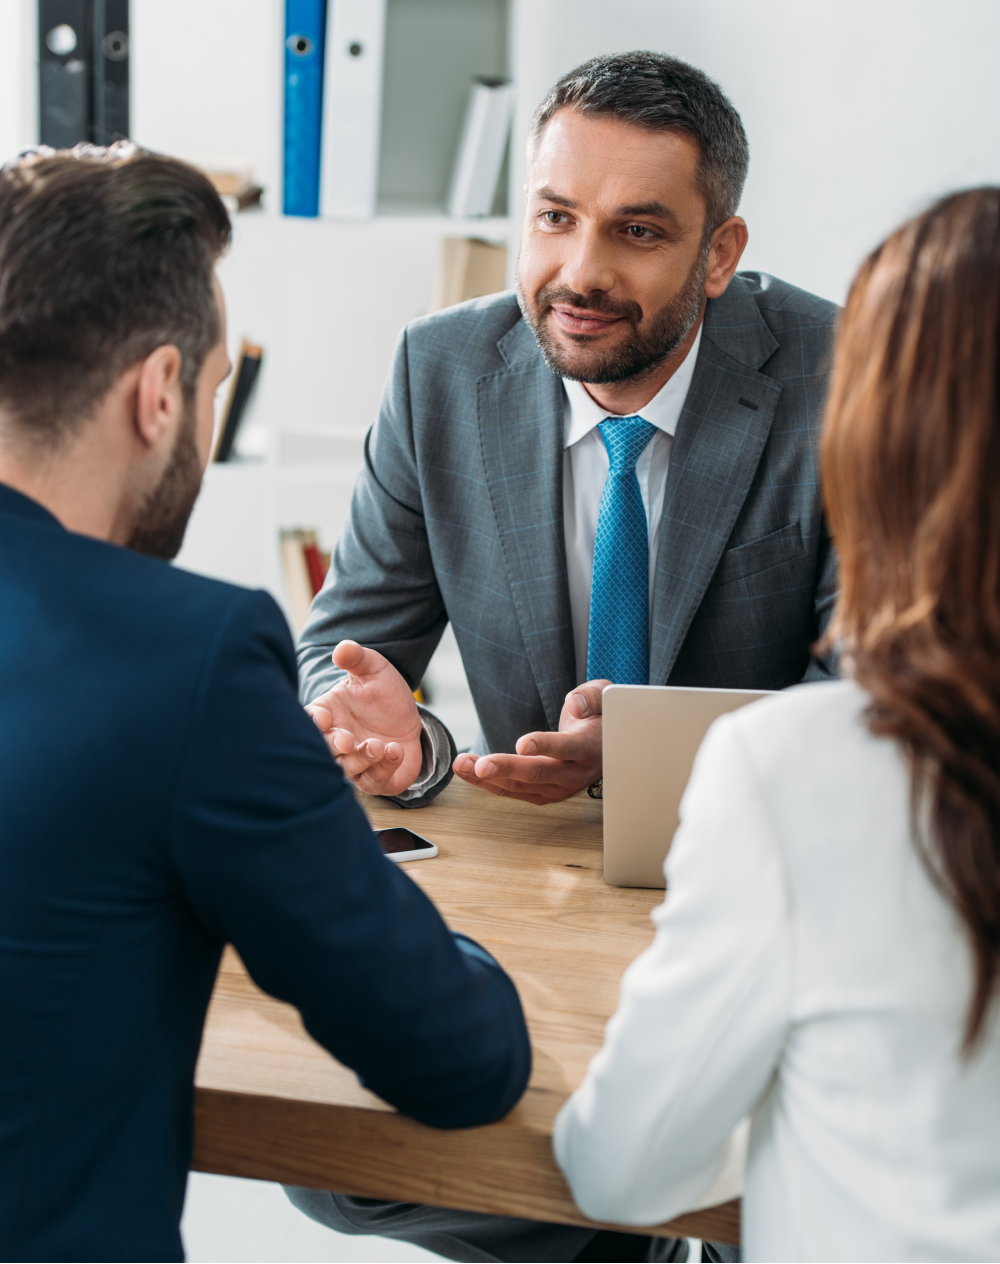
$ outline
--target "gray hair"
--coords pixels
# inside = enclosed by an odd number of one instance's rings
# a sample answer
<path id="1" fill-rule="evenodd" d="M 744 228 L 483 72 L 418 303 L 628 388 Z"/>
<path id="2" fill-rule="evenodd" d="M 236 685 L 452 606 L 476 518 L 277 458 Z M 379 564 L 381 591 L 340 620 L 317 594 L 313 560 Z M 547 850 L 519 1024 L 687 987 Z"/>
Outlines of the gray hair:
<path id="1" fill-rule="evenodd" d="M 587 117 L 610 116 L 651 131 L 676 131 L 686 133 L 698 142 L 701 152 L 697 181 L 706 205 L 705 237 L 737 211 L 748 169 L 750 147 L 739 115 L 718 85 L 699 70 L 678 59 L 646 50 L 595 57 L 563 76 L 542 101 L 532 119 L 529 134 L 529 155 L 556 111 L 571 107 Z"/>

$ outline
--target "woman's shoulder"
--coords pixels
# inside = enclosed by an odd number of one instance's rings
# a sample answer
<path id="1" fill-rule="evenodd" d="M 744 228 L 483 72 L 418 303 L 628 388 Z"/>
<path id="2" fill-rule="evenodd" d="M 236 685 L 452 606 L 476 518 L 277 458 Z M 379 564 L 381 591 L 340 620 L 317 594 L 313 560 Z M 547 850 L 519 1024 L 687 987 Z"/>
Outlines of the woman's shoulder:
<path id="1" fill-rule="evenodd" d="M 798 686 L 761 700 L 725 717 L 721 746 L 739 747 L 739 754 L 760 793 L 780 816 L 782 805 L 841 814 L 846 809 L 845 797 L 868 812 L 876 801 L 894 810 L 907 802 L 908 779 L 902 754 L 894 741 L 871 734 L 866 716 L 871 696 L 851 679 Z"/>
<path id="2" fill-rule="evenodd" d="M 761 785 L 776 777 L 785 784 L 793 773 L 810 781 L 828 776 L 834 768 L 863 767 L 870 763 L 899 762 L 895 744 L 871 734 L 864 717 L 871 700 L 866 691 L 850 679 L 837 681 L 805 684 L 785 690 L 746 706 L 724 717 L 718 724 L 741 746 Z"/>
<path id="3" fill-rule="evenodd" d="M 872 699 L 853 679 L 844 679 L 803 684 L 779 691 L 733 713 L 733 718 L 738 720 L 740 728 L 747 734 L 768 730 L 791 732 L 826 724 L 857 724 Z"/>

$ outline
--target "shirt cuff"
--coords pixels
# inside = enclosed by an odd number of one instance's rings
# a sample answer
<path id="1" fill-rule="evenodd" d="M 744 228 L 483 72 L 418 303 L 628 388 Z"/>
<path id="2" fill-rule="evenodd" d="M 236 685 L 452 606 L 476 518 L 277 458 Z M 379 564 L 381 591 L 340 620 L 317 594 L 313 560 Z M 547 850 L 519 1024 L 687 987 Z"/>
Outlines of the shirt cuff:
<path id="1" fill-rule="evenodd" d="M 457 755 L 457 749 L 449 730 L 434 714 L 418 704 L 422 725 L 421 742 L 423 758 L 420 772 L 408 789 L 390 799 L 401 807 L 423 807 L 440 793 L 452 778 L 452 765 Z"/>

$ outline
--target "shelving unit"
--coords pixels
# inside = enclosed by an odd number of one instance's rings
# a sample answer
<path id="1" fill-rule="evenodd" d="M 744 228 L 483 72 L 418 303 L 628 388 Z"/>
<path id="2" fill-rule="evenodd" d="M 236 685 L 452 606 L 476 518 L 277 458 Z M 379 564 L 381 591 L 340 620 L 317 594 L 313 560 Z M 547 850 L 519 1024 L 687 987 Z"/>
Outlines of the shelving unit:
<path id="1" fill-rule="evenodd" d="M 471 81 L 476 76 L 510 77 L 509 0 L 387 0 L 378 198 L 379 214 L 405 215 L 440 212 L 445 205 Z M 493 210 L 502 217 L 508 211 L 508 169 L 505 165 Z"/>
<path id="2" fill-rule="evenodd" d="M 269 207 L 235 216 L 233 248 L 218 270 L 227 301 L 230 355 L 234 356 L 241 337 L 248 336 L 264 345 L 264 361 L 257 389 L 245 416 L 240 447 L 259 458 L 210 466 L 178 564 L 214 577 L 268 589 L 288 611 L 278 539 L 282 528 L 315 527 L 325 547 L 332 548 L 347 514 L 351 490 L 363 460 L 363 438 L 376 417 L 395 342 L 406 322 L 429 311 L 442 238 L 475 234 L 491 241 L 509 241 L 509 220 L 456 221 L 440 215 L 386 216 L 355 223 L 285 218 Z"/>
<path id="3" fill-rule="evenodd" d="M 239 450 L 257 458 L 209 468 L 178 564 L 212 576 L 268 589 L 289 612 L 278 542 L 282 528 L 314 527 L 326 549 L 334 545 L 346 517 L 353 485 L 362 464 L 364 435 L 375 419 L 396 340 L 405 323 L 430 310 L 443 238 L 473 236 L 510 246 L 512 233 L 505 174 L 492 218 L 456 221 L 442 212 L 472 76 L 509 74 L 508 0 L 387 0 L 378 215 L 368 220 L 301 219 L 280 215 L 280 189 L 266 174 L 280 171 L 280 127 L 268 131 L 272 152 L 254 157 L 266 187 L 264 208 L 235 216 L 233 249 L 219 268 L 228 306 L 231 355 L 244 335 L 264 346 L 264 361 L 256 392 L 245 415 Z M 266 70 L 271 112 L 279 109 L 280 64 L 276 58 Z M 280 0 L 254 0 L 276 33 L 282 17 Z"/>

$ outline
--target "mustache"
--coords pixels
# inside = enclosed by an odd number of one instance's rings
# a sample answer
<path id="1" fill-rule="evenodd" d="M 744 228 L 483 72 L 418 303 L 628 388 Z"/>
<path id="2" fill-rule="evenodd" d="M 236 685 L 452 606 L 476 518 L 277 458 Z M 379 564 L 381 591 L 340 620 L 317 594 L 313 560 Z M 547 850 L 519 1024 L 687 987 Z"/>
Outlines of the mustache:
<path id="1" fill-rule="evenodd" d="M 598 290 L 587 295 L 580 294 L 565 286 L 544 286 L 537 294 L 535 299 L 536 311 L 552 307 L 556 302 L 568 304 L 579 310 L 588 310 L 600 315 L 625 319 L 635 326 L 643 320 L 643 312 L 639 304 L 628 300 L 615 300 Z"/>

